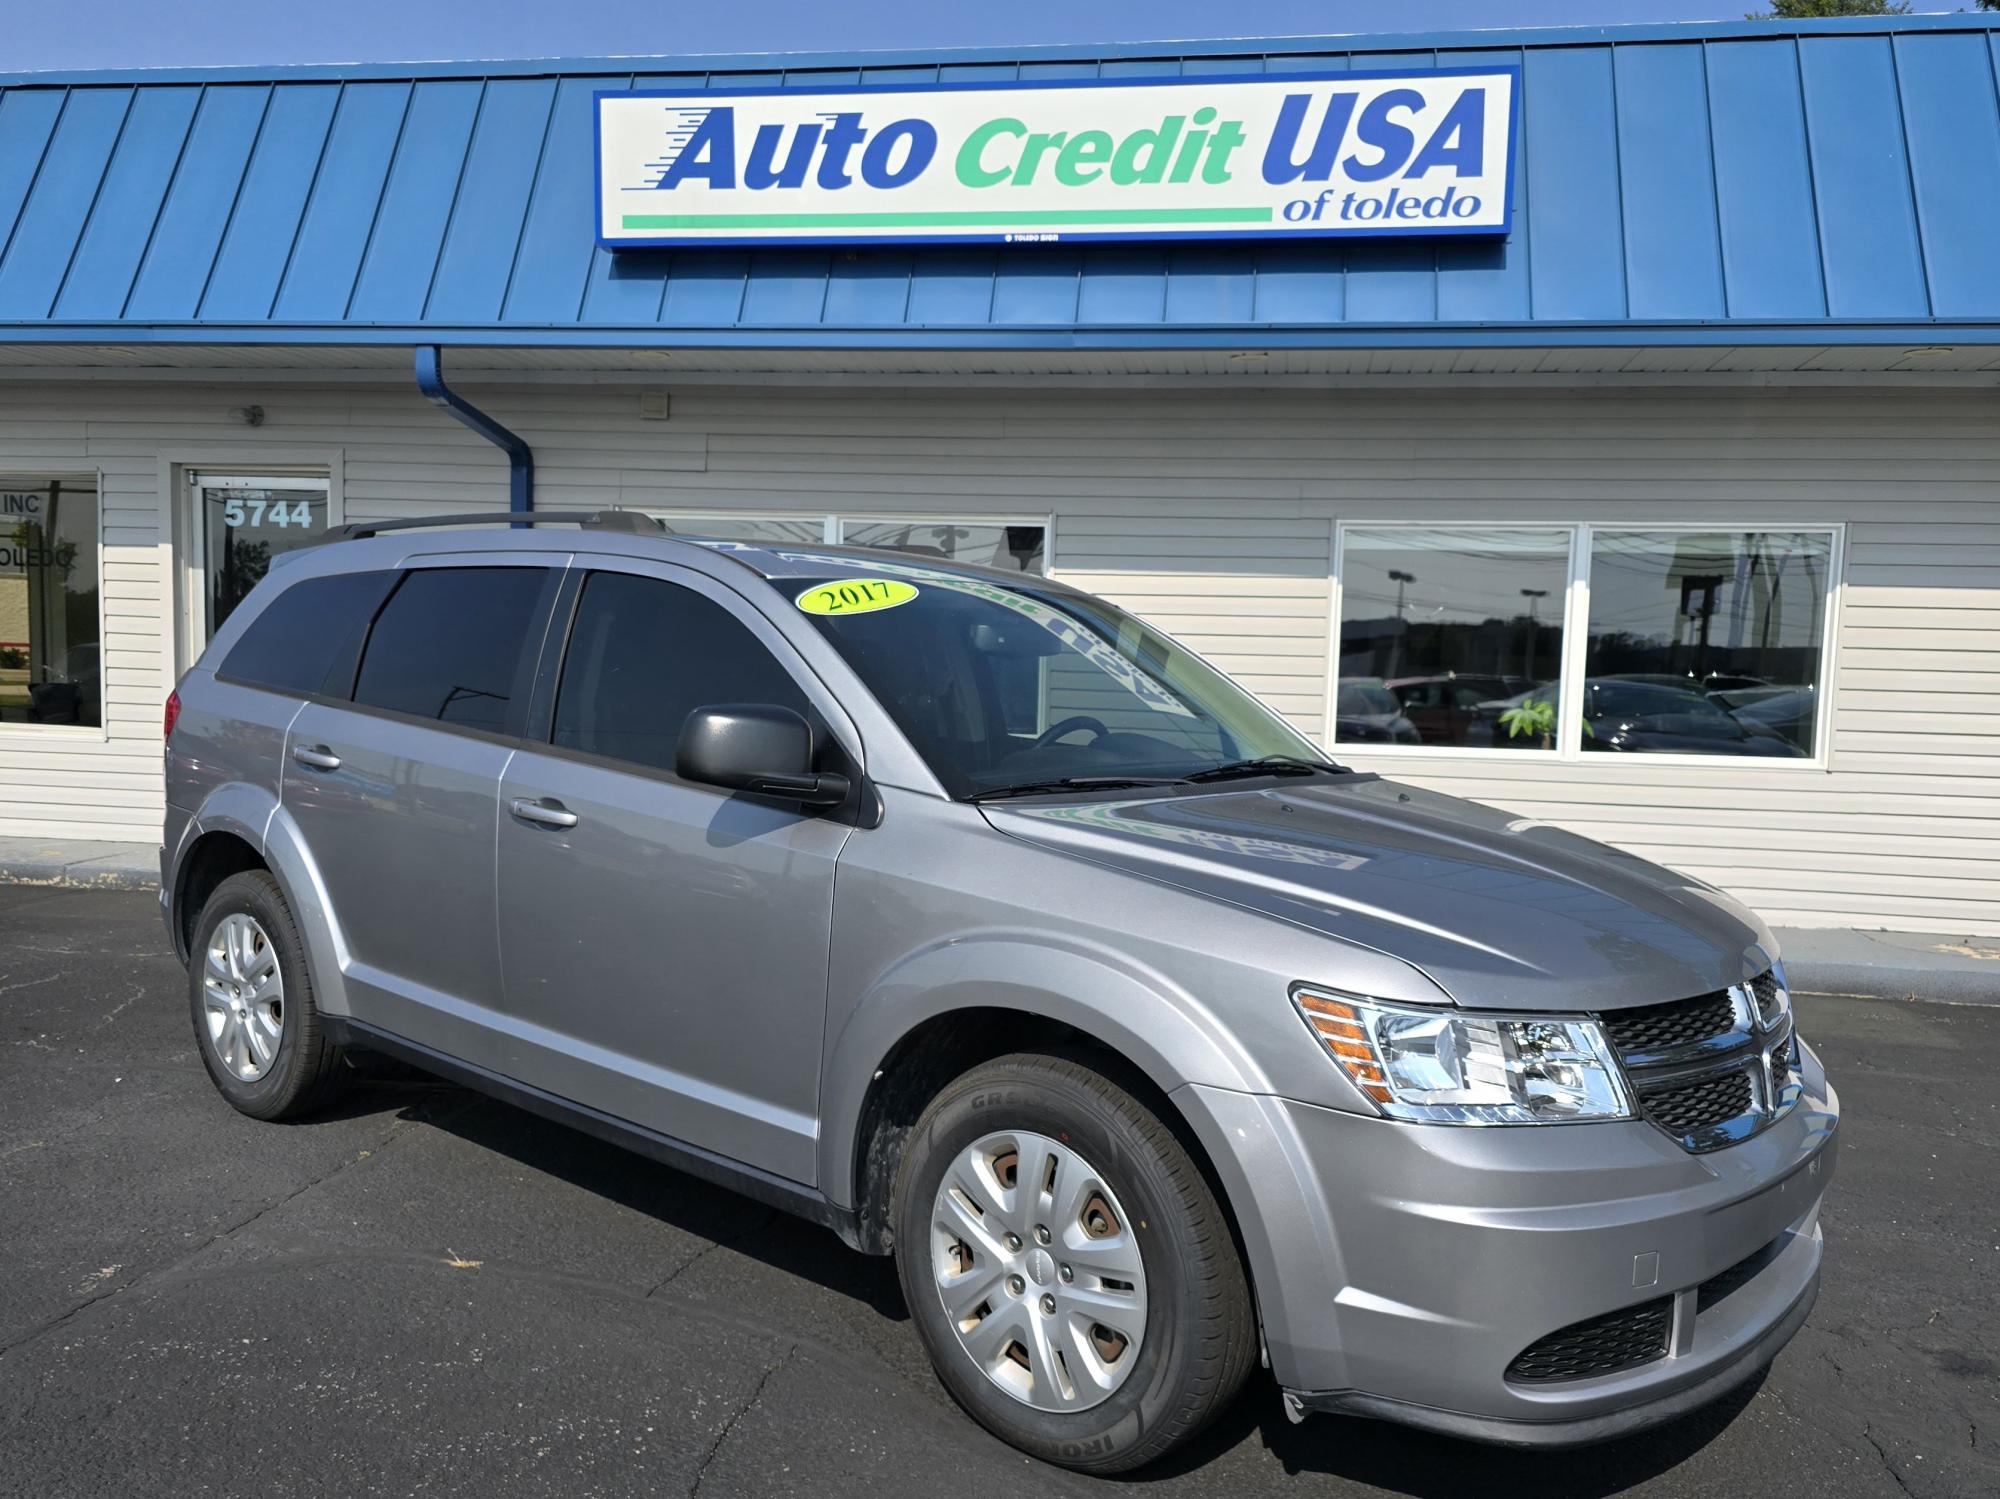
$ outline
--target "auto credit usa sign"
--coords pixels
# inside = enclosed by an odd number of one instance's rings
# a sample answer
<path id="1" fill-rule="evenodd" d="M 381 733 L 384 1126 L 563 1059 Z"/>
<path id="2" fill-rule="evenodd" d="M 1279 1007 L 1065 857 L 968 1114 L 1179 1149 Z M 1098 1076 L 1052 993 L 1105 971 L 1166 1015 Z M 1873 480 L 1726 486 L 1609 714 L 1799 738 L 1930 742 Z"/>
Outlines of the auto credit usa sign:
<path id="1" fill-rule="evenodd" d="M 598 240 L 609 247 L 715 244 L 1267 238 L 1362 235 L 1503 235 L 1509 230 L 1518 75 L 1512 68 L 1413 72 L 1261 75 L 1257 77 L 875 87 L 599 93 L 596 102 Z"/>

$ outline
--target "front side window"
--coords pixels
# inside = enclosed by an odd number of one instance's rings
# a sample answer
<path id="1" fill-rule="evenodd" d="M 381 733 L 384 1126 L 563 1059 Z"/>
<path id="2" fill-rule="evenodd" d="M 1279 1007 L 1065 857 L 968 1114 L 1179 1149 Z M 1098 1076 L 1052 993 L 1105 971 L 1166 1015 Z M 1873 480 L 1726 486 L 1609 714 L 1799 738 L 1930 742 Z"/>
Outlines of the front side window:
<path id="1" fill-rule="evenodd" d="M 508 730 L 510 705 L 521 688 L 529 628 L 539 620 L 547 570 L 534 567 L 412 569 L 382 609 L 369 633 L 355 684 L 354 701 L 359 705 L 403 713 L 457 727 L 496 733 Z"/>
<path id="2" fill-rule="evenodd" d="M 1240 761 L 1275 756 L 1321 760 L 1311 746 L 1274 713 L 1159 632 L 1106 602 L 1024 581 L 1004 585 L 905 565 L 882 575 L 913 590 L 893 606 L 847 611 L 828 586 L 843 577 L 776 580 L 843 655 L 955 798 L 1069 778 L 1179 779 Z"/>
<path id="3" fill-rule="evenodd" d="M 1349 529 L 1342 545 L 1340 655 L 1334 719 L 1335 744 L 1484 746 L 1541 751 L 1555 749 L 1560 701 L 1564 609 L 1571 540 L 1568 528 L 1384 528 Z"/>
<path id="4" fill-rule="evenodd" d="M 1582 748 L 1602 752 L 1664 752 L 1796 758 L 1814 754 L 1823 639 L 1832 566 L 1832 536 L 1824 532 L 1598 531 L 1592 532 Z"/>
<path id="5" fill-rule="evenodd" d="M 699 707 L 751 703 L 786 707 L 810 719 L 809 703 L 791 675 L 745 625 L 717 603 L 690 589 L 661 579 L 601 571 L 588 577 L 577 607 L 558 689 L 552 740 L 557 746 L 660 770 L 673 770 L 680 732 L 690 712 Z"/>
<path id="6" fill-rule="evenodd" d="M 0 723 L 102 727 L 103 679 L 100 628 L 99 501 L 94 481 L 41 477 L 0 477 Z"/>

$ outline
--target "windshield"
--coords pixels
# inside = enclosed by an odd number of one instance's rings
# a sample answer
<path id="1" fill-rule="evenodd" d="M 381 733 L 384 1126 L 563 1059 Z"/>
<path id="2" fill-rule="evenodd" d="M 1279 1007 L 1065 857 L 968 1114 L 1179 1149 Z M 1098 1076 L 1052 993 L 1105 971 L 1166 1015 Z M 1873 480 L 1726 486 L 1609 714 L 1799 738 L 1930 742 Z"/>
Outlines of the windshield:
<path id="1" fill-rule="evenodd" d="M 774 579 L 842 654 L 931 767 L 949 794 L 961 799 L 1005 788 L 1069 779 L 1123 778 L 1172 780 L 1246 760 L 1278 755 L 1326 763 L 1320 752 L 1269 709 L 1148 625 L 1101 601 L 1023 582 L 1006 584 L 873 560 L 857 562 L 852 575 L 805 580 Z"/>

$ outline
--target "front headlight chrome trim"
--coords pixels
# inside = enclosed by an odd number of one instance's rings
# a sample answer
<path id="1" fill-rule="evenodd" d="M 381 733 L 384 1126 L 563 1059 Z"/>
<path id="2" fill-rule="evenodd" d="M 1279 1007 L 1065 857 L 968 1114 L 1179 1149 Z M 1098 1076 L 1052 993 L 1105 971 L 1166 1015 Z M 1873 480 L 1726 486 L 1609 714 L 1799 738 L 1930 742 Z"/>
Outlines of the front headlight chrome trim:
<path id="1" fill-rule="evenodd" d="M 1299 981 L 1289 990 L 1293 1007 L 1319 1047 L 1381 1116 L 1404 1123 L 1496 1127 L 1629 1121 L 1639 1117 L 1634 1097 L 1616 1051 L 1598 1022 L 1588 1015 L 1503 1012 L 1385 1002 L 1322 985 Z M 1585 1083 L 1554 1086 L 1578 1101 L 1577 1113 L 1540 1112 L 1522 1091 L 1533 1083 L 1551 1084 L 1550 1071 Z M 1415 1087 L 1411 1073 L 1427 1067 L 1457 1087 Z M 1413 1096 L 1419 1094 L 1481 1093 L 1506 1092 L 1507 1100 Z M 1396 1043 L 1398 1029 L 1415 1043 L 1407 1054 Z"/>

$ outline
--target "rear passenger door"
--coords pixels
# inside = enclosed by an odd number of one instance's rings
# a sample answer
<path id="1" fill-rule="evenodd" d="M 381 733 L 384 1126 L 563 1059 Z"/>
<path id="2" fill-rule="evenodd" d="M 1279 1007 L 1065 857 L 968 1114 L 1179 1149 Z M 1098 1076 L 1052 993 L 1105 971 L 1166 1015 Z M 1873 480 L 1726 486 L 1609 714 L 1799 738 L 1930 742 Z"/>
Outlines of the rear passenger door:
<path id="1" fill-rule="evenodd" d="M 538 697 L 537 716 L 548 725 L 512 759 L 503 781 L 498 849 L 501 942 L 509 1019 L 520 1028 L 522 1080 L 646 1128 L 803 1183 L 815 1178 L 816 1115 L 835 861 L 852 828 L 835 816 L 681 781 L 672 770 L 681 725 L 695 706 L 765 702 L 799 710 L 820 730 L 824 769 L 855 769 L 825 728 L 840 711 L 773 627 L 731 591 L 694 572 L 635 562 L 627 570 L 592 571 L 578 578 L 560 667 Z"/>
<path id="2" fill-rule="evenodd" d="M 499 778 L 519 735 L 563 556 L 515 555 L 464 563 L 428 562 L 410 567 L 376 614 L 350 681 L 306 704 L 290 727 L 283 770 L 282 815 L 291 818 L 318 872 L 342 948 L 340 959 L 354 1018 L 477 1065 L 504 1072 L 511 1057 L 502 1032 L 493 1025 L 500 997 L 493 857 Z"/>

